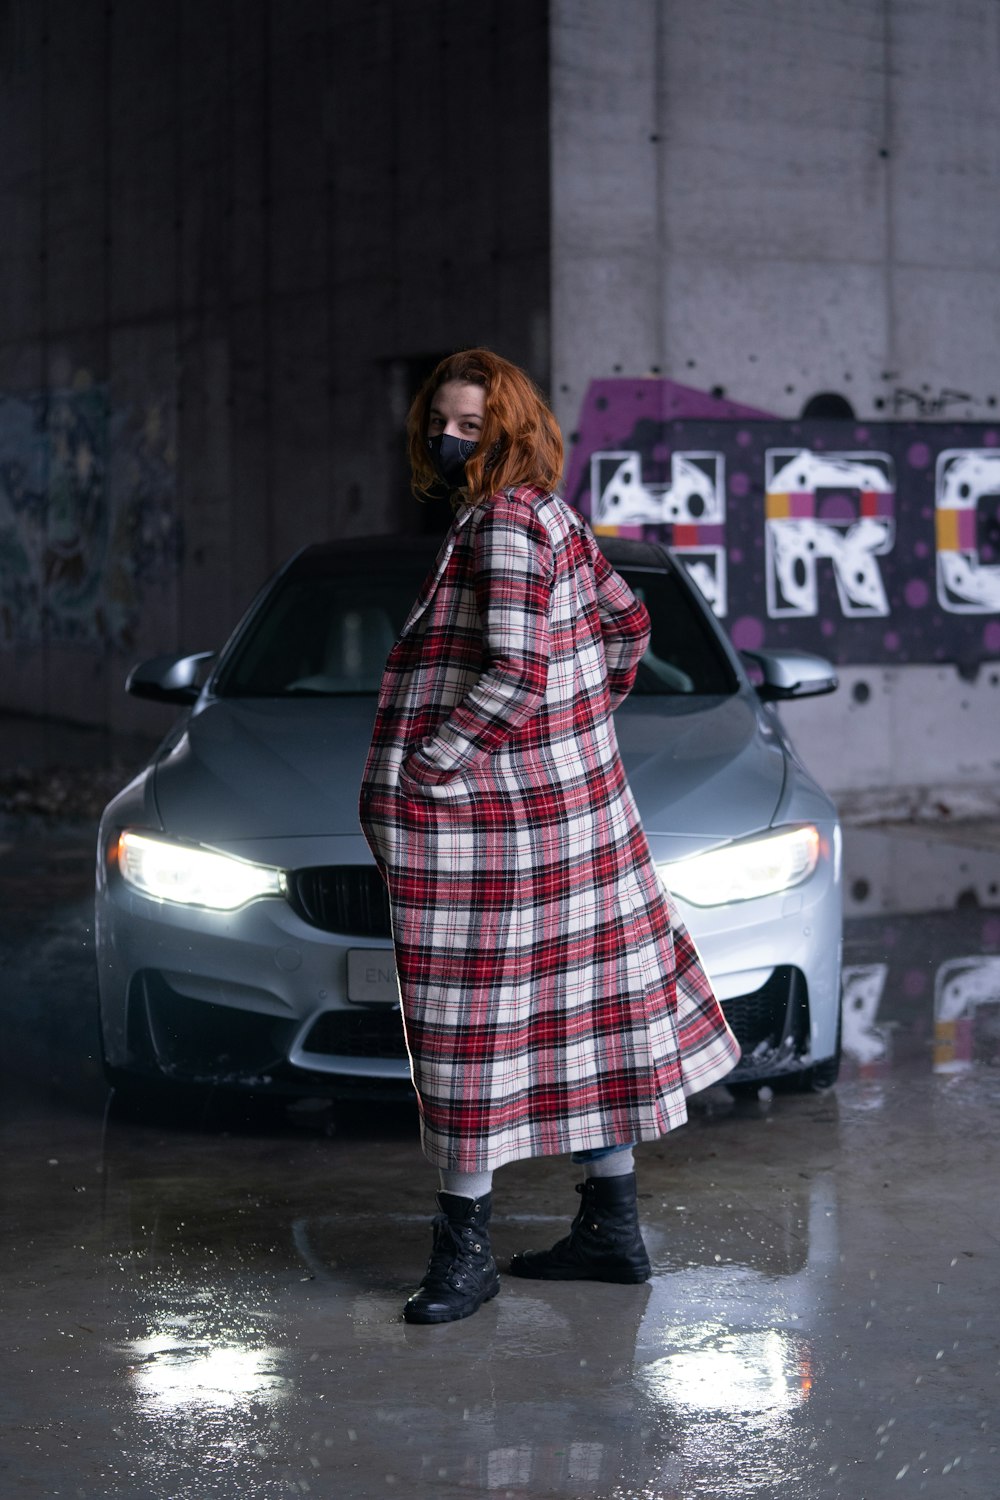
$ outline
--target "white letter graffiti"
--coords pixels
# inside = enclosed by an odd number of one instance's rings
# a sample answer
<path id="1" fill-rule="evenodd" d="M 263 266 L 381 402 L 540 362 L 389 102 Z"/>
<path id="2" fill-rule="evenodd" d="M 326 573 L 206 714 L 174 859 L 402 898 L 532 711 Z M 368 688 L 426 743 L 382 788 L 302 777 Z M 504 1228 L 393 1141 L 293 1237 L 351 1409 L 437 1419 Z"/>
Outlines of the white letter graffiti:
<path id="1" fill-rule="evenodd" d="M 616 534 L 623 528 L 647 525 L 671 528 L 670 544 L 718 616 L 727 613 L 727 581 L 725 548 L 717 532 L 711 541 L 701 533 L 703 528 L 723 528 L 726 519 L 725 456 L 717 452 L 672 452 L 670 483 L 644 483 L 638 451 L 598 451 L 591 455 L 591 500 L 594 529 L 598 534 Z"/>
<path id="2" fill-rule="evenodd" d="M 595 523 L 600 526 L 687 524 L 723 524 L 725 517 L 724 456 L 718 453 L 690 453 L 675 451 L 671 456 L 671 479 L 669 484 L 646 484 L 641 477 L 641 456 L 637 451 L 596 452 L 591 456 L 592 506 Z"/>
<path id="3" fill-rule="evenodd" d="M 934 1004 L 935 1038 L 934 1072 L 962 1071 L 972 1066 L 975 1040 L 973 1024 L 977 1011 L 985 1007 L 993 1007 L 1000 1003 L 1000 957 L 975 956 L 945 961 L 936 974 Z"/>
<path id="4" fill-rule="evenodd" d="M 846 965 L 843 970 L 842 987 L 842 1043 L 844 1051 L 861 1065 L 870 1065 L 883 1059 L 887 1050 L 886 1029 L 875 1022 L 888 974 L 888 965 L 883 962 L 863 965 Z"/>
<path id="5" fill-rule="evenodd" d="M 952 449 L 938 454 L 936 473 L 937 596 L 942 608 L 953 613 L 992 613 L 1000 610 L 1000 565 L 980 564 L 977 542 L 977 510 L 980 500 L 1000 497 L 1000 451 L 993 449 Z"/>
<path id="6" fill-rule="evenodd" d="M 891 552 L 895 540 L 893 464 L 890 455 L 882 453 L 855 453 L 817 454 L 810 451 L 769 450 L 766 455 L 766 530 L 768 615 L 774 618 L 815 616 L 819 609 L 817 561 L 824 558 L 832 563 L 840 608 L 847 617 L 880 617 L 890 612 L 877 557 Z M 858 496 L 858 513 L 852 520 L 816 519 L 819 494 Z"/>

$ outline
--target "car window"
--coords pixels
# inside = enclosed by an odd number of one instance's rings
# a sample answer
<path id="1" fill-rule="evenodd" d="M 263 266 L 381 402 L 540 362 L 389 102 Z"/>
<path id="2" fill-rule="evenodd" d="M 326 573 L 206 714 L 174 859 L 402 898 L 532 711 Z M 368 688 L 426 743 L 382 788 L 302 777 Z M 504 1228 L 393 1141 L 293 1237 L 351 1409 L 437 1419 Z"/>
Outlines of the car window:
<path id="1" fill-rule="evenodd" d="M 624 569 L 619 570 L 634 593 L 645 605 L 650 615 L 651 631 L 650 644 L 639 666 L 634 693 L 650 695 L 688 694 L 713 696 L 733 693 L 737 687 L 736 677 L 712 625 L 673 572 Z"/>
<path id="2" fill-rule="evenodd" d="M 411 574 L 354 580 L 341 576 L 309 576 L 288 580 L 266 600 L 221 670 L 215 689 L 220 696 L 328 696 L 375 693 L 379 687 L 386 659 L 422 583 L 425 569 L 419 567 Z"/>
<path id="3" fill-rule="evenodd" d="M 377 693 L 387 657 L 426 575 L 421 559 L 412 571 L 401 569 L 375 577 L 369 572 L 357 580 L 341 574 L 309 574 L 283 580 L 264 603 L 222 663 L 214 691 L 224 697 L 334 696 Z M 736 690 L 735 676 L 709 622 L 673 573 L 622 568 L 622 575 L 650 612 L 652 631 L 650 646 L 640 665 L 634 692 L 645 695 L 720 695 Z"/>

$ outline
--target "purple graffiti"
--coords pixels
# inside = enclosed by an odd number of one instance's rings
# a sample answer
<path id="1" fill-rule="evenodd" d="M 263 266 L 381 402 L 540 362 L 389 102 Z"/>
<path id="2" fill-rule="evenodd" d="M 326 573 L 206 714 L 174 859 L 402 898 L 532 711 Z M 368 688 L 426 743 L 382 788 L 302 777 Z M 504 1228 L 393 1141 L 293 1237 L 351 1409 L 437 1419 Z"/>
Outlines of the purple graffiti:
<path id="1" fill-rule="evenodd" d="M 595 380 L 587 392 L 567 474 L 566 495 L 599 531 L 663 540 L 672 546 L 741 647 L 767 642 L 819 650 L 841 663 L 953 661 L 965 667 L 1000 655 L 1000 456 L 997 429 L 969 423 L 902 421 L 863 423 L 823 420 L 786 421 L 666 380 Z"/>

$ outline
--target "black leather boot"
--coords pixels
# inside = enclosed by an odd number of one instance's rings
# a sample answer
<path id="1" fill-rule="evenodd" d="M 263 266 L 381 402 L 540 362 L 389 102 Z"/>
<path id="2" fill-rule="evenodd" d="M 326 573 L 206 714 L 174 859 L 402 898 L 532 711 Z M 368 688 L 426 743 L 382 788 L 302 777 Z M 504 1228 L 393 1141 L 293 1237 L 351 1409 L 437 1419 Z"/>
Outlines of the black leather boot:
<path id="1" fill-rule="evenodd" d="M 568 1235 L 548 1250 L 522 1252 L 511 1257 L 510 1273 L 524 1278 L 557 1280 L 592 1280 L 620 1283 L 639 1283 L 649 1279 L 651 1268 L 638 1223 L 635 1173 L 588 1179 L 576 1188 L 582 1195 L 582 1203 Z"/>
<path id="2" fill-rule="evenodd" d="M 470 1316 L 486 1301 L 497 1295 L 501 1285 L 489 1241 L 489 1224 L 492 1202 L 490 1193 L 475 1200 L 441 1192 L 437 1197 L 441 1212 L 433 1221 L 433 1247 L 427 1270 L 418 1290 L 404 1305 L 403 1318 L 410 1323 L 433 1324 L 458 1320 Z"/>

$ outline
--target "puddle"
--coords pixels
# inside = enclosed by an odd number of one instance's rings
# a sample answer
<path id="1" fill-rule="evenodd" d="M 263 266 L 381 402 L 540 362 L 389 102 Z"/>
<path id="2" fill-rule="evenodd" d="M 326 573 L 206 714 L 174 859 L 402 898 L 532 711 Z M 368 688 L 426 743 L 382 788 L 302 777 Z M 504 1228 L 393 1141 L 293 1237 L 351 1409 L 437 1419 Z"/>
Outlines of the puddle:
<path id="1" fill-rule="evenodd" d="M 1000 841 L 988 831 L 970 829 L 968 839 L 955 829 L 923 830 L 909 826 L 898 829 L 848 829 L 845 838 L 845 927 L 843 1013 L 844 1077 L 878 1078 L 905 1064 L 926 1072 L 952 1074 L 980 1067 L 1000 1067 Z"/>
<path id="2" fill-rule="evenodd" d="M 152 1417 L 165 1414 L 234 1411 L 253 1402 L 272 1401 L 291 1394 L 288 1383 L 281 1373 L 285 1352 L 267 1345 L 258 1346 L 210 1336 L 190 1327 L 189 1319 L 177 1318 L 172 1326 L 133 1341 L 124 1348 L 137 1405 Z"/>
<path id="3" fill-rule="evenodd" d="M 948 826 L 903 825 L 877 828 L 846 828 L 844 835 L 844 909 L 846 918 L 982 909 L 1000 911 L 1000 832 L 995 825 Z"/>

